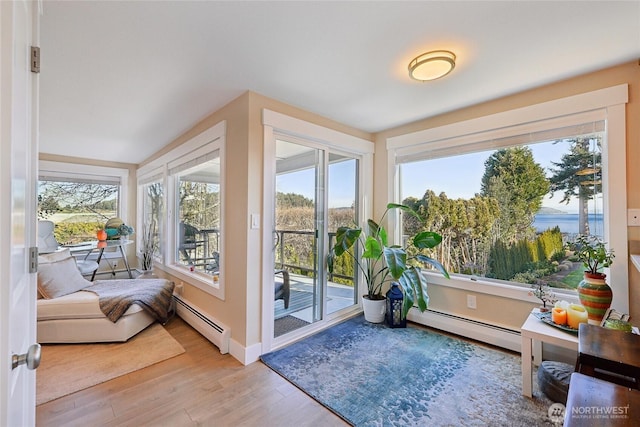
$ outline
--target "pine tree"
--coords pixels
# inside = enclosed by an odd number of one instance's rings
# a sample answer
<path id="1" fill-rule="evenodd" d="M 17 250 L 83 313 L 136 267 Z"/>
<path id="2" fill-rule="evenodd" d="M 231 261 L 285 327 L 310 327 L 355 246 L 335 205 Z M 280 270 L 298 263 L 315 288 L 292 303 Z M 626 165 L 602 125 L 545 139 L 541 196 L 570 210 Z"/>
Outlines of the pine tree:
<path id="1" fill-rule="evenodd" d="M 513 242 L 533 236 L 534 231 L 532 227 L 535 215 L 541 207 L 543 197 L 548 193 L 550 185 L 545 175 L 544 169 L 536 162 L 531 151 L 528 147 L 513 147 L 496 150 L 485 162 L 485 171 L 481 183 L 481 195 L 496 198 L 500 207 L 499 238 L 506 242 Z"/>
<path id="2" fill-rule="evenodd" d="M 593 198 L 602 191 L 601 162 L 601 136 L 592 135 L 568 140 L 571 144 L 570 152 L 563 155 L 560 162 L 551 162 L 556 167 L 551 169 L 552 175 L 550 179 L 551 187 L 551 192 L 563 191 L 562 203 L 568 204 L 572 198 L 577 197 L 579 205 L 579 234 L 590 234 L 588 218 L 588 201 Z"/>

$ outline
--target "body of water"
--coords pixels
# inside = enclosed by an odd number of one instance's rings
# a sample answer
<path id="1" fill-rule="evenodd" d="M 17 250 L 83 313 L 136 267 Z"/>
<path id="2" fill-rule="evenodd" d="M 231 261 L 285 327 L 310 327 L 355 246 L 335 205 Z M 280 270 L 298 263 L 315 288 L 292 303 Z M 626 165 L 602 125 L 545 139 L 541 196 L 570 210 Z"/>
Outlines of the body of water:
<path id="1" fill-rule="evenodd" d="M 578 220 L 579 216 L 578 214 L 537 214 L 535 218 L 533 225 L 537 232 L 542 232 L 557 225 L 563 233 L 576 234 L 579 232 Z M 590 234 L 602 237 L 604 235 L 603 224 L 603 214 L 590 214 L 589 218 Z"/>

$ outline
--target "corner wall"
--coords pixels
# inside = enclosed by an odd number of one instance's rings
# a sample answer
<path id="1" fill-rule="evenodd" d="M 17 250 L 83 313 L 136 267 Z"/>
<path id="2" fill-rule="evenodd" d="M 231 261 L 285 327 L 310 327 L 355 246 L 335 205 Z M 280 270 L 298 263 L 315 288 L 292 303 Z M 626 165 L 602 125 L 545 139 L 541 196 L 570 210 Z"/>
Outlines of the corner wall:
<path id="1" fill-rule="evenodd" d="M 262 244 L 263 230 L 250 228 L 250 214 L 262 214 L 263 196 L 263 139 L 262 110 L 267 109 L 365 139 L 373 141 L 372 135 L 252 92 L 246 92 L 219 110 L 210 115 L 141 164 L 145 164 L 161 156 L 223 120 L 227 123 L 225 164 L 226 164 L 224 211 L 224 232 L 223 236 L 224 254 L 221 263 L 225 273 L 225 299 L 221 300 L 183 281 L 164 272 L 156 273 L 184 286 L 183 297 L 231 328 L 230 353 L 243 363 L 250 363 L 256 360 L 261 341 L 262 291 L 261 275 L 262 267 Z"/>

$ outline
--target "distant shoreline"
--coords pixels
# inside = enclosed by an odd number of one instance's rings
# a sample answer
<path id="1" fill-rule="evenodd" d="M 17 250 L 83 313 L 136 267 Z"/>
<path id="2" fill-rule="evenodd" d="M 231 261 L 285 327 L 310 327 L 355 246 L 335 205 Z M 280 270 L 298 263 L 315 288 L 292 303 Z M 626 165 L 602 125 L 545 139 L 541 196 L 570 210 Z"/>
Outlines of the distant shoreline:
<path id="1" fill-rule="evenodd" d="M 548 229 L 558 226 L 561 232 L 571 234 L 577 234 L 579 231 L 579 214 L 575 213 L 574 214 L 562 212 L 550 214 L 544 213 L 539 213 L 535 215 L 533 225 L 537 232 L 542 232 Z M 590 234 L 598 235 L 600 236 L 604 235 L 604 228 L 603 214 L 589 214 L 589 220 Z"/>

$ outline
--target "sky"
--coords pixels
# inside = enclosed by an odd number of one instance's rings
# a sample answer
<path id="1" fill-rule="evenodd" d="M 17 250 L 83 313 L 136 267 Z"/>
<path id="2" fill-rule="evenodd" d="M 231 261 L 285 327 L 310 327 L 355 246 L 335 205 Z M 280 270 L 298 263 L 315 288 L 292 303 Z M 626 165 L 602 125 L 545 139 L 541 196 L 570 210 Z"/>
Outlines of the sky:
<path id="1" fill-rule="evenodd" d="M 493 151 L 480 152 L 445 158 L 428 160 L 404 165 L 402 169 L 402 198 L 410 196 L 421 198 L 428 188 L 438 194 L 445 192 L 449 198 L 471 198 L 480 191 L 481 179 L 484 173 L 484 163 Z M 354 167 L 353 162 L 343 162 L 331 165 L 329 184 L 330 207 L 340 207 L 351 206 L 354 199 L 353 183 Z M 312 200 L 315 183 L 312 169 L 278 176 L 276 187 L 279 192 L 302 194 Z M 563 154 L 569 150 L 569 144 L 565 142 L 556 143 L 547 142 L 530 145 L 535 161 L 543 167 L 549 178 L 552 162 L 559 162 Z M 557 209 L 566 213 L 578 213 L 578 200 L 571 200 L 568 204 L 560 203 L 563 197 L 562 192 L 557 192 L 551 196 L 545 196 L 542 206 Z M 592 205 L 589 212 L 594 212 Z"/>
<path id="2" fill-rule="evenodd" d="M 350 207 L 354 203 L 355 197 L 355 161 L 346 161 L 342 162 L 330 164 L 329 175 L 328 189 L 329 199 L 329 208 L 346 207 Z M 314 199 L 315 181 L 313 168 L 305 170 L 282 175 L 278 175 L 276 182 L 276 191 L 286 193 L 290 193 L 301 194 L 312 200 Z"/>

